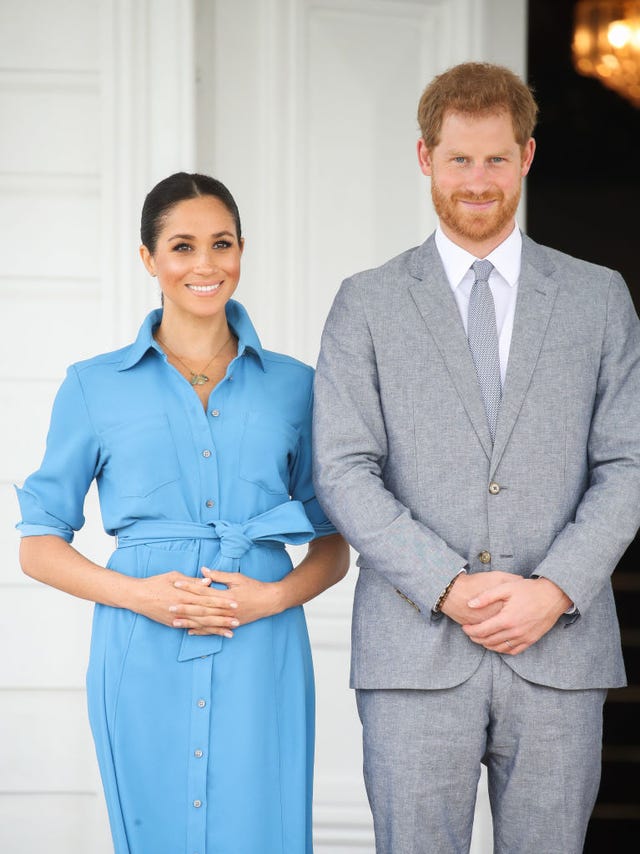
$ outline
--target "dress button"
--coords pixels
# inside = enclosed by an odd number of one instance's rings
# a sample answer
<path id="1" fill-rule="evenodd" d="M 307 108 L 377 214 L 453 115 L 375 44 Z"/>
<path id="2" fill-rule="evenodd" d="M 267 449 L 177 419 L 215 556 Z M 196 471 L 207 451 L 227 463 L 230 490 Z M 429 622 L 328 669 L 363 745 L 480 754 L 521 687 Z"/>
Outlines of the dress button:
<path id="1" fill-rule="evenodd" d="M 213 500 L 207 500 L 206 503 L 206 507 L 209 508 L 213 507 L 215 503 Z"/>
<path id="2" fill-rule="evenodd" d="M 478 556 L 481 563 L 483 564 L 487 564 L 491 562 L 491 555 L 489 551 L 482 551 Z"/>
<path id="3" fill-rule="evenodd" d="M 199 749 L 196 749 L 194 752 L 194 756 L 197 758 L 201 758 L 203 755 L 203 751 Z"/>
<path id="4" fill-rule="evenodd" d="M 497 495 L 500 491 L 500 485 L 497 483 L 492 481 L 489 485 L 489 492 L 493 495 Z"/>
<path id="5" fill-rule="evenodd" d="M 218 417 L 220 413 L 219 410 L 215 409 L 213 410 L 212 410 L 210 414 L 214 417 Z"/>
<path id="6" fill-rule="evenodd" d="M 202 456 L 205 458 L 209 458 L 211 455 L 211 451 L 207 449 L 202 451 Z"/>
<path id="7" fill-rule="evenodd" d="M 199 699 L 197 702 L 198 707 L 200 708 L 204 708 L 206 705 L 206 701 L 203 699 Z"/>
<path id="8" fill-rule="evenodd" d="M 199 808 L 202 806 L 202 802 L 199 800 L 197 799 L 193 801 L 193 805 L 195 808 Z"/>

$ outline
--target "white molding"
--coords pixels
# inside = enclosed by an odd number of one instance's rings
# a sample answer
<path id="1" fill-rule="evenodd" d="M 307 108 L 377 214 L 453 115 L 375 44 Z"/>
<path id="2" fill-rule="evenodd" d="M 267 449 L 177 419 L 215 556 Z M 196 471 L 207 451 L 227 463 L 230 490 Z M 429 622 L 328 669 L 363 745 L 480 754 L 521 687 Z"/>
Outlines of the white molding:
<path id="1" fill-rule="evenodd" d="M 192 170 L 195 156 L 195 60 L 193 40 L 193 0 L 106 0 L 101 6 L 103 105 L 102 199 L 103 239 L 101 266 L 103 273 L 103 315 L 105 319 L 107 340 L 111 346 L 118 346 L 134 338 L 144 315 L 160 301 L 138 257 L 140 211 L 145 195 L 158 180 L 179 169 Z"/>
<path id="2" fill-rule="evenodd" d="M 300 198 L 300 154 L 298 130 L 301 110 L 300 95 L 302 80 L 298 38 L 303 12 L 301 3 L 294 0 L 264 0 L 259 6 L 260 51 L 257 60 L 259 71 L 259 111 L 261 175 L 263 179 L 256 189 L 259 199 L 260 232 L 255 238 L 263 269 L 272 271 L 269 288 L 255 294 L 254 301 L 265 337 L 281 350 L 293 352 L 292 332 L 296 326 L 296 279 L 300 267 L 299 220 L 297 213 Z M 277 300 L 273 298 L 276 287 L 279 291 Z"/>
<path id="3" fill-rule="evenodd" d="M 147 0 L 148 87 L 147 94 L 149 109 L 148 136 L 149 172 L 153 184 L 175 171 L 195 171 L 195 138 L 196 130 L 195 97 L 196 76 L 194 0 Z"/>
<path id="4" fill-rule="evenodd" d="M 77 797 L 84 797 L 96 799 L 103 797 L 101 792 L 89 790 L 57 790 L 43 789 L 41 790 L 29 789 L 27 790 L 0 790 L 0 798 L 29 798 L 46 796 L 48 798 Z"/>
<path id="5" fill-rule="evenodd" d="M 98 278 L 87 278 L 62 275 L 37 277 L 30 275 L 7 275 L 0 273 L 0 298 L 4 299 L 8 297 L 24 299 L 57 299 L 62 296 L 91 301 L 96 299 Z"/>
<path id="6" fill-rule="evenodd" d="M 0 196 L 11 193 L 22 195 L 39 195 L 43 196 L 52 195 L 59 197 L 60 195 L 99 196 L 101 186 L 98 174 L 90 173 L 83 173 L 77 174 L 62 172 L 4 172 L 0 170 Z"/>
<path id="7" fill-rule="evenodd" d="M 439 7 L 443 4 L 447 5 L 458 0 L 404 0 L 307 0 L 307 6 L 310 11 L 319 11 L 323 13 L 354 14 L 358 16 L 387 17 L 396 20 L 400 18 L 415 19 L 420 17 L 431 9 Z"/>
<path id="8" fill-rule="evenodd" d="M 356 800 L 351 793 L 361 791 L 363 787 L 360 777 L 342 777 L 335 780 L 335 789 L 330 780 L 318 781 L 317 789 L 334 791 L 336 797 L 328 798 L 318 793 L 314 798 L 314 843 L 322 851 L 346 852 L 351 850 L 373 852 L 374 848 L 374 840 L 372 816 L 364 795 L 361 800 Z"/>
<path id="9" fill-rule="evenodd" d="M 5 68 L 0 70 L 0 91 L 9 91 L 22 94 L 32 92 L 52 91 L 64 93 L 75 92 L 98 94 L 100 89 L 100 77 L 97 71 L 89 70 L 79 70 L 75 71 L 47 69 L 32 69 L 18 70 Z"/>

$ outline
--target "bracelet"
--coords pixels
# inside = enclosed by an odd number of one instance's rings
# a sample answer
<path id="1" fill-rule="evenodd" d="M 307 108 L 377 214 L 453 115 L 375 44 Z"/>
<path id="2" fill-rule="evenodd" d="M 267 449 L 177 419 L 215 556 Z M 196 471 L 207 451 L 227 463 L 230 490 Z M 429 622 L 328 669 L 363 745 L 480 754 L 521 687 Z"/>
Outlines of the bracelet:
<path id="1" fill-rule="evenodd" d="M 439 613 L 442 607 L 454 584 L 458 578 L 461 573 L 458 573 L 449 583 L 440 595 L 433 609 L 434 613 Z"/>

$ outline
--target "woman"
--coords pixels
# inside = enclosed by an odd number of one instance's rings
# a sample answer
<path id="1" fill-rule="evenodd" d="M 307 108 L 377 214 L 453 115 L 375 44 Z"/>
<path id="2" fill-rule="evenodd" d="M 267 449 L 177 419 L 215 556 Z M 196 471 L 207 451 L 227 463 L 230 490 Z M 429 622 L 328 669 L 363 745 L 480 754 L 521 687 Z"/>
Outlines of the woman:
<path id="1" fill-rule="evenodd" d="M 207 176 L 178 173 L 159 183 L 146 198 L 142 214 L 140 255 L 148 272 L 159 279 L 164 307 L 148 315 L 133 345 L 71 366 L 55 401 L 44 462 L 18 492 L 22 513 L 20 559 L 26 574 L 96 604 L 87 684 L 90 715 L 117 854 L 300 854 L 311 851 L 311 799 L 313 748 L 313 675 L 302 604 L 345 576 L 348 563 L 347 546 L 320 510 L 313 493 L 310 459 L 311 369 L 289 357 L 263 350 L 245 309 L 231 298 L 239 280 L 243 241 L 236 203 L 225 186 Z M 72 549 L 73 532 L 83 525 L 83 499 L 94 477 L 98 484 L 104 528 L 117 537 L 117 549 L 104 569 Z M 283 543 L 310 542 L 305 559 L 293 570 Z"/>

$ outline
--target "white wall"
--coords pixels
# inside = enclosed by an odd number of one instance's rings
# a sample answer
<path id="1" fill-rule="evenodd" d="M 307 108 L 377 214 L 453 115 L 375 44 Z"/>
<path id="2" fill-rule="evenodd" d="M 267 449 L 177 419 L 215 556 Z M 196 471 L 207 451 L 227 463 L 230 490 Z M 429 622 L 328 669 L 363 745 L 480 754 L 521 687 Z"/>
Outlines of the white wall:
<path id="1" fill-rule="evenodd" d="M 434 224 L 426 185 L 415 164 L 416 100 L 430 76 L 464 58 L 490 58 L 524 71 L 524 0 L 91 0 L 0 0 L 0 389 L 0 557 L 0 645 L 0 850 L 15 854 L 110 851 L 106 820 L 85 712 L 84 679 L 91 607 L 24 579 L 17 566 L 13 486 L 36 467 L 41 456 L 51 400 L 68 362 L 129 341 L 156 295 L 137 259 L 139 209 L 145 192 L 155 181 L 180 168 L 208 171 L 227 182 L 239 201 L 247 242 L 240 296 L 252 312 L 266 345 L 315 362 L 323 320 L 343 275 L 379 262 L 423 239 Z M 349 617 L 355 573 L 308 607 L 318 686 L 318 738 L 315 822 L 316 853 L 373 852 L 371 823 L 361 781 L 360 731 L 347 681 Z M 100 529 L 92 496 L 87 511 L 92 520 L 77 541 L 93 558 L 102 559 L 112 547 Z M 487 851 L 486 805 L 483 800 L 475 852 Z"/>
<path id="2" fill-rule="evenodd" d="M 3 523 L 0 527 L 0 649 L 0 851 L 12 854 L 88 852 L 99 854 L 112 850 L 85 707 L 84 681 L 92 607 L 30 581 L 17 569 L 16 506 L 12 487 L 38 465 L 43 449 L 51 402 L 67 363 L 129 341 L 147 308 L 158 301 L 137 259 L 139 211 L 143 194 L 155 179 L 181 166 L 194 166 L 194 80 L 192 4 L 170 0 L 22 0 L 18 3 L 1 1 L 0 6 L 0 275 L 0 511 Z M 91 521 L 76 542 L 97 561 L 107 556 L 112 545 L 100 530 L 93 495 L 88 502 Z M 171 121 L 167 121 L 166 104 L 171 103 Z"/>

